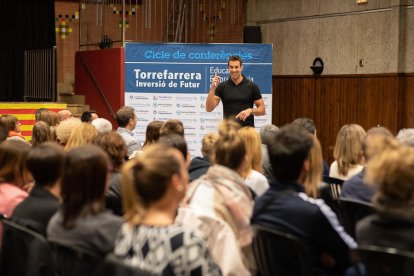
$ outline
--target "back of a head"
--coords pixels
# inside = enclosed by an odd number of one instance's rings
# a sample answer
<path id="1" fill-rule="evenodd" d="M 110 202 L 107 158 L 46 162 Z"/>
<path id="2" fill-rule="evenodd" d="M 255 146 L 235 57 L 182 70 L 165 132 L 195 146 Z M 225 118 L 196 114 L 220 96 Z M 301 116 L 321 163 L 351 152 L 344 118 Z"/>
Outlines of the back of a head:
<path id="1" fill-rule="evenodd" d="M 238 123 L 232 120 L 223 120 L 220 124 L 218 129 L 219 133 L 219 138 L 215 144 L 214 149 L 214 153 L 213 158 L 215 163 L 229 168 L 235 170 L 239 169 L 244 161 L 246 154 L 246 149 L 244 141 L 238 136 L 237 132 L 240 127 Z"/>
<path id="2" fill-rule="evenodd" d="M 98 132 L 95 127 L 88 123 L 83 122 L 72 130 L 69 138 L 64 150 L 68 151 L 74 148 L 84 145 L 88 144 L 92 144 L 93 141 L 98 134 Z"/>
<path id="3" fill-rule="evenodd" d="M 40 108 L 36 110 L 35 115 L 35 120 L 36 122 L 39 121 L 40 114 L 44 111 L 49 110 L 46 108 Z"/>
<path id="4" fill-rule="evenodd" d="M 399 146 L 395 147 L 390 147 L 384 150 L 369 161 L 367 165 L 365 181 L 374 185 L 377 187 L 377 192 L 373 200 L 375 205 L 384 211 L 391 212 L 399 209 L 399 215 L 406 208 L 412 208 L 414 204 L 414 149 L 406 146 Z"/>
<path id="5" fill-rule="evenodd" d="M 157 142 L 160 136 L 160 130 L 161 126 L 165 123 L 162 121 L 153 121 L 149 123 L 146 128 L 146 138 L 143 146 L 147 146 L 156 142 Z"/>
<path id="6" fill-rule="evenodd" d="M 64 159 L 65 155 L 64 151 L 62 147 L 56 143 L 50 142 L 46 142 L 32 149 L 29 153 L 26 160 L 26 166 L 32 175 L 35 181 L 35 185 L 40 186 L 47 186 L 55 183 L 59 178 L 63 169 Z"/>
<path id="7" fill-rule="evenodd" d="M 42 121 L 38 121 L 33 125 L 32 134 L 32 138 L 31 143 L 32 141 L 32 146 L 35 147 L 43 143 L 53 141 L 53 134 L 51 130 L 49 125 L 46 122 Z"/>
<path id="8" fill-rule="evenodd" d="M 127 154 L 127 150 L 125 142 L 119 134 L 115 132 L 111 132 L 107 133 L 101 133 L 95 138 L 94 143 L 105 151 L 108 155 L 112 163 L 114 171 L 117 171 L 124 162 L 125 158 Z M 95 121 L 99 119 L 93 120 Z"/>
<path id="9" fill-rule="evenodd" d="M 187 160 L 188 149 L 187 144 L 183 136 L 173 133 L 170 134 L 161 136 L 158 141 L 158 143 L 166 145 L 175 148 L 180 151 L 180 152 L 183 156 L 184 160 Z"/>
<path id="10" fill-rule="evenodd" d="M 90 123 L 97 119 L 98 117 L 96 113 L 96 111 L 92 110 L 88 111 L 83 112 L 83 113 L 80 118 L 82 122 L 89 123 Z"/>
<path id="11" fill-rule="evenodd" d="M 308 158 L 309 152 L 313 144 L 312 134 L 311 136 L 308 131 L 301 127 L 293 125 L 288 125 L 283 127 L 282 127 L 268 146 L 269 158 L 275 179 L 281 181 L 297 181 L 302 171 L 304 161 Z"/>
<path id="12" fill-rule="evenodd" d="M 382 151 L 382 142 L 378 142 L 378 139 L 385 138 L 387 138 L 392 139 L 393 137 L 392 133 L 386 128 L 381 126 L 379 127 L 374 127 L 368 130 L 362 144 L 362 150 L 366 161 L 369 161 L 373 156 L 381 151 Z"/>
<path id="13" fill-rule="evenodd" d="M 108 168 L 110 164 L 107 154 L 101 149 L 94 145 L 85 145 L 73 149 L 67 152 L 65 160 L 65 168 L 62 175 L 61 193 L 63 201 L 64 226 L 69 228 L 74 226 L 76 219 L 80 216 L 90 214 L 95 214 L 103 210 L 104 206 L 104 198 L 106 187 L 106 181 Z"/>
<path id="14" fill-rule="evenodd" d="M 257 132 L 255 128 L 251 127 L 243 127 L 236 132 L 241 138 L 244 142 L 246 147 L 246 153 L 250 160 L 250 165 L 246 169 L 246 173 L 250 173 L 251 168 L 252 169 L 262 173 L 262 145 L 259 133 Z"/>
<path id="15" fill-rule="evenodd" d="M 116 120 L 118 124 L 118 126 L 124 128 L 128 125 L 129 121 L 135 117 L 135 112 L 134 108 L 127 106 L 123 106 L 125 107 L 121 107 L 116 113 Z"/>
<path id="16" fill-rule="evenodd" d="M 73 129 L 78 126 L 82 123 L 78 118 L 69 118 L 69 119 L 62 121 L 56 128 L 56 137 L 60 144 L 65 145 L 66 145 Z"/>
<path id="17" fill-rule="evenodd" d="M 362 156 L 362 145 L 364 138 L 366 134 L 364 129 L 360 125 L 356 124 L 347 124 L 342 127 L 338 133 L 336 140 L 334 151 L 334 157 L 338 164 L 338 169 L 339 173 L 343 175 L 347 175 L 349 169 L 352 165 L 356 165 L 360 164 Z"/>
<path id="18" fill-rule="evenodd" d="M 61 121 L 60 117 L 57 113 L 50 110 L 46 110 L 42 112 L 41 112 L 39 116 L 39 120 L 37 121 L 42 121 L 46 122 L 49 126 L 53 127 L 59 125 L 60 121 Z"/>
<path id="19" fill-rule="evenodd" d="M 401 129 L 398 133 L 396 137 L 397 140 L 403 145 L 414 147 L 414 128 L 409 128 L 405 129 Z"/>
<path id="20" fill-rule="evenodd" d="M 219 138 L 219 137 L 218 133 L 214 132 L 210 132 L 206 134 L 205 134 L 202 140 L 202 147 L 201 149 L 203 156 L 211 157 L 213 153 L 215 144 Z"/>
<path id="21" fill-rule="evenodd" d="M 97 130 L 100 133 L 108 133 L 112 131 L 112 123 L 108 120 L 104 118 L 98 118 L 94 120 L 91 123 Z"/>
<path id="22" fill-rule="evenodd" d="M 4 126 L 0 125 L 0 143 L 6 140 L 6 139 L 8 135 L 8 131 L 7 130 Z"/>
<path id="23" fill-rule="evenodd" d="M 297 118 L 290 124 L 302 127 L 307 130 L 311 135 L 315 134 L 316 128 L 316 127 L 313 120 L 309 118 Z"/>
<path id="24" fill-rule="evenodd" d="M 263 125 L 260 129 L 260 137 L 263 144 L 267 145 L 271 142 L 268 140 L 270 140 L 276 135 L 279 130 L 279 129 L 277 126 L 270 124 L 266 125 Z"/>
<path id="25" fill-rule="evenodd" d="M 13 115 L 5 114 L 0 116 L 0 126 L 2 126 L 8 131 L 6 132 L 13 131 L 16 129 L 16 125 L 18 122 L 19 121 L 17 117 Z"/>
<path id="26" fill-rule="evenodd" d="M 160 135 L 160 136 L 172 134 L 176 134 L 184 137 L 184 128 L 183 123 L 179 120 L 173 119 L 165 122 L 164 122 L 159 131 Z"/>
<path id="27" fill-rule="evenodd" d="M 129 161 L 122 167 L 122 186 L 123 202 L 126 221 L 132 224 L 138 224 L 146 208 L 163 197 L 168 190 L 171 179 L 174 174 L 181 174 L 183 164 L 183 160 L 177 150 L 164 144 L 156 143 L 145 148 L 141 154 L 136 158 Z"/>
<path id="28" fill-rule="evenodd" d="M 25 161 L 28 154 L 31 148 L 29 144 L 23 141 L 13 140 L 7 140 L 0 143 L 0 184 L 5 182 L 9 183 L 13 183 L 22 188 L 25 183 L 24 182 L 23 175 L 25 167 Z"/>

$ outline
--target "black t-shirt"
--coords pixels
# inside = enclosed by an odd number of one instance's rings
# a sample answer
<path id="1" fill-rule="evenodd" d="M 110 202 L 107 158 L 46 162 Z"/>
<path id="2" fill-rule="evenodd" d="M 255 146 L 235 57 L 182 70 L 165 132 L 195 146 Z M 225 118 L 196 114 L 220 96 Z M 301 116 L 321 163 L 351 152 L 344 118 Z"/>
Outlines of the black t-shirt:
<path id="1" fill-rule="evenodd" d="M 253 82 L 244 76 L 242 82 L 237 85 L 229 78 L 228 80 L 221 83 L 217 86 L 215 93 L 216 96 L 220 97 L 223 105 L 224 118 L 228 118 L 235 117 L 239 113 L 244 110 L 248 108 L 252 108 L 255 101 L 262 98 L 259 87 Z M 254 116 L 250 115 L 244 122 L 239 120 L 239 123 L 243 126 L 254 126 Z"/>

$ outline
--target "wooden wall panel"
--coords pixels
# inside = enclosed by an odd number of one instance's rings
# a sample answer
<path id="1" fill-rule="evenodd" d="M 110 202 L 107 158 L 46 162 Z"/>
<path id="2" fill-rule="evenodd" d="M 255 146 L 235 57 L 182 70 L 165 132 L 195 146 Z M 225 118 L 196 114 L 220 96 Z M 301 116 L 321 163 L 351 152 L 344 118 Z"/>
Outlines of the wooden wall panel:
<path id="1" fill-rule="evenodd" d="M 379 75 L 351 75 L 313 76 L 273 76 L 273 111 L 272 118 L 275 125 L 282 126 L 299 117 L 308 117 L 313 119 L 317 127 L 317 133 L 323 148 L 324 158 L 329 162 L 333 161 L 333 150 L 337 133 L 342 125 L 352 123 L 360 124 L 367 130 L 374 126 L 380 125 L 386 127 L 395 134 L 400 128 L 414 127 L 414 74 L 383 74 Z"/>

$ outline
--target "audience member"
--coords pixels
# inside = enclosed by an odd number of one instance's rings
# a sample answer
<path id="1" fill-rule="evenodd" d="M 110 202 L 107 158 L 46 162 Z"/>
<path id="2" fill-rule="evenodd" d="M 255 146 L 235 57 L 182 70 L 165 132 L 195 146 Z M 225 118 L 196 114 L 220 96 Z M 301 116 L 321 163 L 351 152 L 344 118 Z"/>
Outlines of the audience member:
<path id="1" fill-rule="evenodd" d="M 269 156 L 275 181 L 271 183 L 269 190 L 261 197 L 256 200 L 251 223 L 277 229 L 290 234 L 300 239 L 308 250 L 312 259 L 313 275 L 327 275 L 331 274 L 338 275 L 350 265 L 349 254 L 349 249 L 357 247 L 355 241 L 347 234 L 340 225 L 336 216 L 322 200 L 316 200 L 309 197 L 304 193 L 304 179 L 310 168 L 309 153 L 313 145 L 313 137 L 307 131 L 300 127 L 292 125 L 282 127 L 269 146 Z M 286 265 L 297 266 L 297 261 L 293 258 L 291 263 Z"/>
<path id="2" fill-rule="evenodd" d="M 160 135 L 160 136 L 172 134 L 176 134 L 181 136 L 184 137 L 184 128 L 183 124 L 180 120 L 172 119 L 165 122 L 164 122 L 159 131 Z"/>
<path id="3" fill-rule="evenodd" d="M 309 164 L 309 168 L 304 178 L 303 184 L 305 192 L 308 196 L 314 198 L 318 198 L 319 194 L 318 193 L 323 184 L 321 181 L 323 172 L 323 166 L 322 151 L 320 143 L 317 137 L 312 135 L 313 142 L 312 146 L 309 151 L 308 158 Z"/>
<path id="4" fill-rule="evenodd" d="M 95 127 L 88 123 L 82 123 L 72 129 L 70 136 L 65 147 L 65 151 L 69 151 L 72 149 L 83 145 L 92 144 L 95 138 L 98 134 L 98 132 Z"/>
<path id="5" fill-rule="evenodd" d="M 0 145 L 0 213 L 8 217 L 11 217 L 15 207 L 28 196 L 27 176 L 24 164 L 25 164 L 26 157 L 30 149 L 30 145 L 22 141 L 10 140 L 8 141 L 3 141 Z M 0 242 L 1 244 L 2 232 L 2 225 L 0 222 Z"/>
<path id="6" fill-rule="evenodd" d="M 245 143 L 236 132 L 241 127 L 237 122 L 226 120 L 219 125 L 219 138 L 214 147 L 214 165 L 210 167 L 206 174 L 191 183 L 183 203 L 184 207 L 179 210 L 177 221 L 196 228 L 203 234 L 214 261 L 218 264 L 224 275 L 251 275 L 249 270 L 254 268 L 251 249 L 252 233 L 249 222 L 253 207 L 251 193 L 241 176 L 242 172 L 248 161 Z"/>
<path id="7" fill-rule="evenodd" d="M 39 120 L 37 121 L 43 121 L 47 123 L 50 127 L 53 127 L 58 126 L 61 120 L 59 115 L 55 112 L 49 110 L 45 110 L 41 112 L 39 116 Z"/>
<path id="8" fill-rule="evenodd" d="M 263 125 L 260 129 L 260 135 L 262 143 L 262 147 L 263 167 L 263 172 L 269 183 L 272 181 L 272 174 L 269 159 L 267 147 L 270 141 L 279 130 L 277 126 L 270 124 L 266 125 Z"/>
<path id="9" fill-rule="evenodd" d="M 153 121 L 149 123 L 146 128 L 146 138 L 144 143 L 143 146 L 144 147 L 148 146 L 158 141 L 158 140 L 160 136 L 160 130 L 161 126 L 165 123 L 162 121 Z"/>
<path id="10" fill-rule="evenodd" d="M 398 133 L 396 137 L 397 140 L 403 145 L 414 147 L 414 128 L 409 128 L 405 129 L 401 129 Z"/>
<path id="11" fill-rule="evenodd" d="M 317 138 L 317 131 L 316 126 L 313 120 L 309 118 L 301 117 L 303 118 L 298 118 L 293 121 L 292 124 L 301 127 L 303 127 L 305 130 L 316 138 Z M 323 174 L 322 178 L 324 182 L 329 182 L 329 169 L 330 171 L 328 164 L 324 159 L 323 162 Z"/>
<path id="12" fill-rule="evenodd" d="M 108 120 L 104 118 L 96 118 L 98 119 L 94 119 L 91 123 L 97 130 L 100 133 L 108 133 L 112 131 L 112 123 Z"/>
<path id="13" fill-rule="evenodd" d="M 178 134 L 171 133 L 162 136 L 158 139 L 158 143 L 167 145 L 168 146 L 175 148 L 182 154 L 186 164 L 187 169 L 190 161 L 190 157 L 190 153 L 189 155 L 187 144 L 183 136 L 178 135 Z"/>
<path id="14" fill-rule="evenodd" d="M 386 149 L 374 157 L 368 162 L 366 170 L 366 182 L 373 185 L 377 188 L 373 199 L 373 203 L 377 213 L 361 220 L 357 225 L 357 229 L 356 234 L 358 242 L 365 245 L 373 245 L 396 248 L 401 250 L 414 251 L 414 184 L 414 149 L 406 146 L 396 146 L 390 138 L 383 138 Z"/>
<path id="15" fill-rule="evenodd" d="M 87 111 L 83 112 L 80 118 L 82 122 L 86 123 L 90 123 L 96 119 L 99 118 L 95 110 L 89 110 L 91 111 Z"/>
<path id="16" fill-rule="evenodd" d="M 121 182 L 120 169 L 125 160 L 126 152 L 127 152 L 125 142 L 119 134 L 115 132 L 100 133 L 95 139 L 94 143 L 105 151 L 108 155 L 110 159 L 112 168 L 112 173 L 109 182 L 109 189 L 106 194 L 106 207 L 111 210 L 117 215 L 123 215 L 122 205 Z"/>
<path id="17" fill-rule="evenodd" d="M 26 165 L 27 168 L 34 178 L 35 184 L 28 197 L 20 204 L 15 209 L 12 218 L 20 224 L 33 230 L 45 236 L 48 223 L 53 214 L 58 210 L 60 194 L 60 177 L 63 169 L 64 157 L 64 151 L 62 147 L 55 143 L 50 142 L 41 144 L 31 150 L 27 156 Z"/>
<path id="18" fill-rule="evenodd" d="M 129 161 L 122 170 L 122 184 L 124 199 L 125 218 L 126 220 L 117 238 L 114 253 L 126 263 L 157 275 L 221 275 L 220 271 L 211 258 L 203 239 L 194 232 L 181 224 L 174 224 L 174 219 L 179 205 L 185 194 L 188 180 L 188 175 L 182 154 L 175 149 L 161 144 L 157 144 L 146 147 L 138 157 Z"/>
<path id="19" fill-rule="evenodd" d="M 42 121 L 38 121 L 33 125 L 32 132 L 32 136 L 31 143 L 33 147 L 39 146 L 41 144 L 47 142 L 52 142 L 54 141 L 52 132 L 49 125 L 46 122 Z"/>
<path id="20" fill-rule="evenodd" d="M 116 119 L 118 126 L 117 133 L 121 135 L 124 140 L 127 147 L 127 157 L 129 157 L 133 152 L 141 149 L 141 145 L 139 141 L 134 136 L 133 132 L 131 132 L 135 129 L 137 122 L 137 118 L 135 112 L 133 108 L 128 106 L 121 107 L 116 113 Z"/>
<path id="21" fill-rule="evenodd" d="M 40 114 L 44 111 L 49 110 L 46 108 L 40 108 L 36 110 L 35 115 L 35 122 L 38 122 L 39 120 Z"/>
<path id="22" fill-rule="evenodd" d="M 344 180 L 348 179 L 360 172 L 363 168 L 362 143 L 366 133 L 364 129 L 360 125 L 354 124 L 349 124 L 343 126 L 338 133 L 336 140 L 334 151 L 334 155 L 335 161 L 331 165 L 329 173 L 329 177 Z"/>
<path id="23" fill-rule="evenodd" d="M 341 189 L 341 197 L 356 199 L 362 201 L 370 203 L 375 191 L 374 187 L 372 185 L 368 185 L 364 180 L 365 174 L 365 168 L 349 179 L 344 182 Z M 362 145 L 362 149 L 365 160 L 367 163 L 374 156 L 382 151 L 382 147 L 378 146 L 377 137 L 385 137 L 392 138 L 393 136 L 389 130 L 383 127 L 373 127 L 367 131 L 367 132 Z"/>
<path id="24" fill-rule="evenodd" d="M 218 141 L 219 137 L 218 133 L 214 132 L 210 132 L 205 135 L 202 140 L 202 148 L 201 146 L 202 157 L 196 157 L 191 160 L 189 167 L 189 176 L 190 182 L 196 179 L 205 174 L 211 165 L 212 164 L 211 160 L 213 154 L 214 148 L 214 144 Z"/>
<path id="25" fill-rule="evenodd" d="M 56 136 L 57 140 L 61 145 L 65 146 L 67 143 L 73 129 L 78 126 L 81 125 L 81 121 L 77 118 L 72 117 L 74 118 L 71 118 L 61 122 L 56 128 Z"/>
<path id="26" fill-rule="evenodd" d="M 66 154 L 65 163 L 66 168 L 63 172 L 61 187 L 61 195 L 63 200 L 62 207 L 50 220 L 47 230 L 48 239 L 53 242 L 63 243 L 69 246 L 86 252 L 93 255 L 99 255 L 103 256 L 113 251 L 116 235 L 122 224 L 122 219 L 105 210 L 105 202 L 104 200 L 107 187 L 108 168 L 110 164 L 108 157 L 104 151 L 98 147 L 93 145 L 86 145 L 72 149 Z"/>
<path id="27" fill-rule="evenodd" d="M 4 126 L 0 124 L 0 143 L 6 140 L 8 135 L 8 131 Z"/>
<path id="28" fill-rule="evenodd" d="M 262 165 L 262 146 L 260 135 L 255 128 L 251 127 L 244 127 L 239 129 L 237 133 L 241 138 L 243 140 L 246 147 L 246 153 L 249 161 L 243 170 L 242 175 L 245 179 L 246 185 L 251 188 L 256 195 L 262 195 L 269 187 L 268 181 L 262 173 L 263 172 Z"/>
<path id="29" fill-rule="evenodd" d="M 24 137 L 23 136 L 20 131 L 21 131 L 20 128 L 21 124 L 16 116 L 12 115 L 5 114 L 0 116 L 0 126 L 3 126 L 7 131 L 7 139 L 10 140 L 10 139 L 15 140 L 25 141 Z"/>
<path id="30" fill-rule="evenodd" d="M 66 109 L 58 111 L 58 115 L 59 115 L 61 121 L 63 121 L 73 117 L 72 112 Z"/>

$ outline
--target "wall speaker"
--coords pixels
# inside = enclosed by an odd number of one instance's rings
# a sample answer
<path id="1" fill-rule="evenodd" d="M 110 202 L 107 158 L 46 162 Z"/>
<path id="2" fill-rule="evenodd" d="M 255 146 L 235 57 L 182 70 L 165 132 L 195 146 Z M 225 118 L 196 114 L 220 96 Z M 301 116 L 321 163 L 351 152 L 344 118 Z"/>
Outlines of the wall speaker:
<path id="1" fill-rule="evenodd" d="M 244 29 L 244 43 L 262 43 L 262 39 L 261 28 L 260 26 L 245 26 Z"/>

